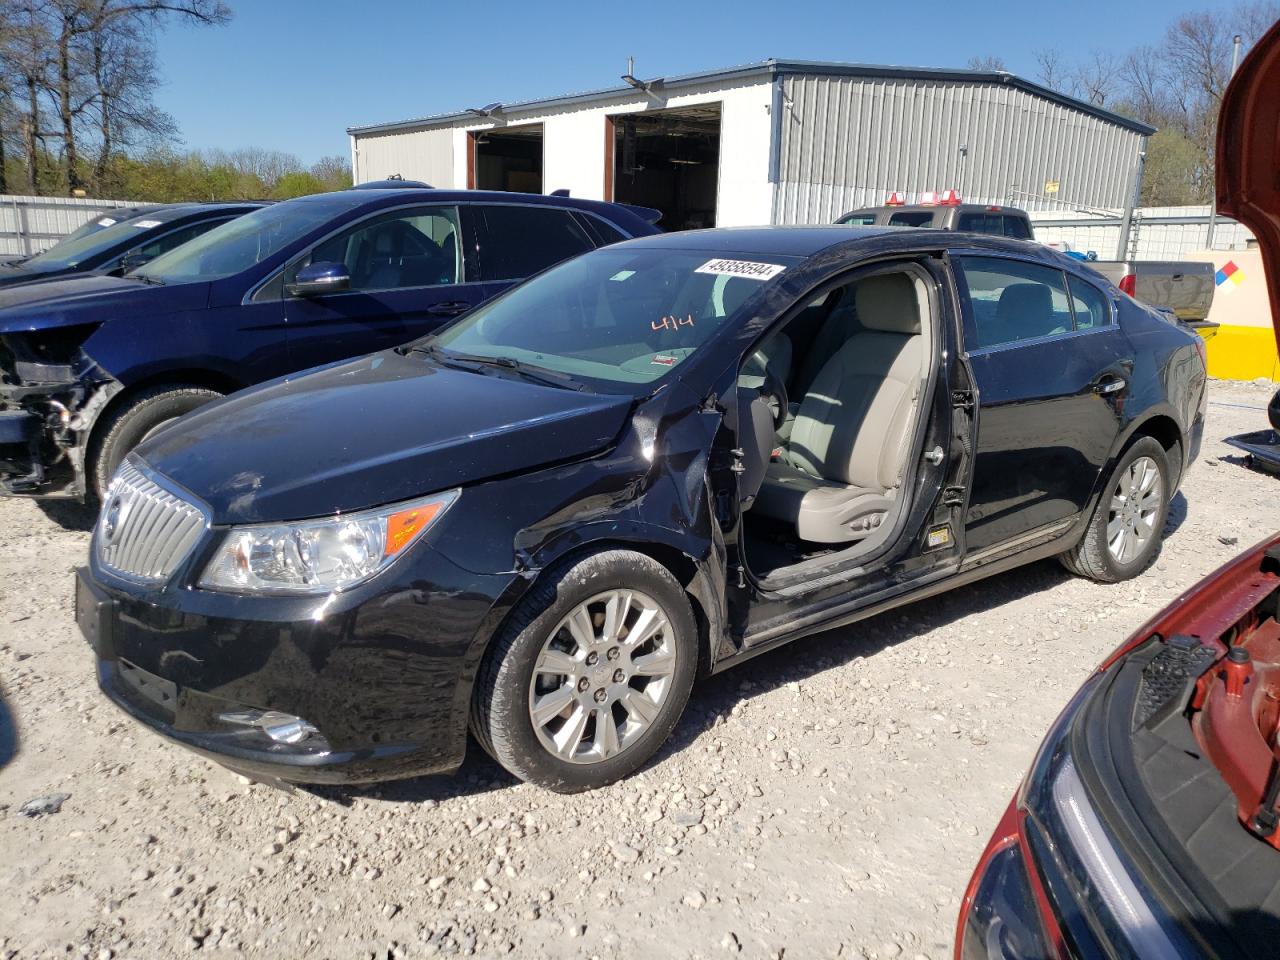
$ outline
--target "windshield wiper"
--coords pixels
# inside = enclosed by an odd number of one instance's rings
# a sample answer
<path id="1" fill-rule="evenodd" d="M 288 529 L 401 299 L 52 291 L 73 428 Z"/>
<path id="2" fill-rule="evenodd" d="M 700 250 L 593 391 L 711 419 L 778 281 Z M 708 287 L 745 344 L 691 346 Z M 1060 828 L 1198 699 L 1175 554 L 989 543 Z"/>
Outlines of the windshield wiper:
<path id="1" fill-rule="evenodd" d="M 516 360 L 510 357 L 481 355 L 447 351 L 435 345 L 413 345 L 402 349 L 403 354 L 420 353 L 429 356 L 446 366 L 455 366 L 462 369 L 472 369 L 471 365 L 491 366 L 512 371 L 529 380 L 552 386 L 563 387 L 580 391 L 584 389 L 584 385 L 568 374 Z"/>
<path id="2" fill-rule="evenodd" d="M 156 277 L 139 273 L 129 273 L 123 275 L 123 278 L 140 281 L 148 285 L 159 286 L 165 285 L 164 281 Z"/>

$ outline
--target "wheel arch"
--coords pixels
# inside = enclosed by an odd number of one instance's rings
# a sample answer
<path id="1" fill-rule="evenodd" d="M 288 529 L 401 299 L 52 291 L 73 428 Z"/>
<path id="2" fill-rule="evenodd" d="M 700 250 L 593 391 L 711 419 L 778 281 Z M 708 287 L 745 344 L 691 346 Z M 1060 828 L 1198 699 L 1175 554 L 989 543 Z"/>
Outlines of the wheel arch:
<path id="1" fill-rule="evenodd" d="M 78 450 L 79 464 L 78 470 L 86 497 L 91 488 L 94 466 L 102 441 L 102 424 L 109 423 L 112 415 L 125 408 L 142 392 L 159 387 L 170 387 L 177 389 L 192 387 L 211 390 L 225 396 L 246 386 L 230 375 L 206 368 L 193 368 L 160 372 L 122 385 L 115 380 L 101 390 L 109 392 L 105 401 L 92 399 L 78 415 L 82 421 L 77 427 L 80 439 Z"/>
<path id="2" fill-rule="evenodd" d="M 1165 450 L 1170 467 L 1176 474 L 1171 485 L 1176 490 L 1186 470 L 1185 458 L 1188 450 L 1186 435 L 1172 409 L 1155 408 L 1136 418 L 1125 431 L 1113 452 L 1107 466 L 1107 476 L 1125 451 L 1137 438 L 1145 436 L 1156 440 Z"/>
<path id="3" fill-rule="evenodd" d="M 598 531 L 580 528 L 542 546 L 537 553 L 537 568 L 528 575 L 515 578 L 499 602 L 500 616 L 487 621 L 479 634 L 474 637 L 467 658 L 468 689 L 480 663 L 497 635 L 504 629 L 525 596 L 559 568 L 591 554 L 614 550 L 630 551 L 652 558 L 674 576 L 688 599 L 698 631 L 699 661 L 698 676 L 708 673 L 715 658 L 716 645 L 723 632 L 725 620 L 723 585 L 717 590 L 714 569 L 709 569 L 709 562 L 693 555 L 689 544 L 680 542 L 682 535 L 662 527 L 634 523 L 600 522 Z"/>
<path id="4" fill-rule="evenodd" d="M 87 453 L 98 439 L 98 429 L 108 416 L 127 406 L 134 398 L 144 391 L 167 386 L 177 389 L 185 387 L 194 387 L 211 390 L 226 395 L 244 388 L 245 384 L 222 372 L 206 368 L 193 368 L 189 369 L 168 370 L 132 381 L 115 392 L 109 400 L 94 412 L 92 420 L 84 426 L 84 446 Z"/>

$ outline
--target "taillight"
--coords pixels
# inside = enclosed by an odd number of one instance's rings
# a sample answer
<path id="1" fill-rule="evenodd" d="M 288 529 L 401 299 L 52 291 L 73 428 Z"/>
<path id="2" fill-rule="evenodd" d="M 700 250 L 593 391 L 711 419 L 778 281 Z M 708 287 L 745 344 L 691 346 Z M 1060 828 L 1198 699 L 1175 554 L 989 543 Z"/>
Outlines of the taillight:
<path id="1" fill-rule="evenodd" d="M 1136 284 L 1136 274 L 1129 273 L 1123 276 L 1118 285 L 1120 290 L 1131 297 L 1135 296 Z"/>

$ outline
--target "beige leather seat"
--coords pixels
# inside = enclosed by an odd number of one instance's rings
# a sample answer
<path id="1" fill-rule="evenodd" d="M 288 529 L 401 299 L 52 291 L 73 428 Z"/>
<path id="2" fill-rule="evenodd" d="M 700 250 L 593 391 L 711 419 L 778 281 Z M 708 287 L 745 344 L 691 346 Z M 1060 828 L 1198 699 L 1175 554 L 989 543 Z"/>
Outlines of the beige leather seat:
<path id="1" fill-rule="evenodd" d="M 923 379 L 926 344 L 921 333 L 922 301 L 910 276 L 900 273 L 872 276 L 858 283 L 854 296 L 861 329 L 828 360 L 802 399 L 780 462 L 771 463 L 752 511 L 792 524 L 801 540 L 823 543 L 841 543 L 861 540 L 881 525 L 898 495 L 907 463 L 914 417 Z"/>

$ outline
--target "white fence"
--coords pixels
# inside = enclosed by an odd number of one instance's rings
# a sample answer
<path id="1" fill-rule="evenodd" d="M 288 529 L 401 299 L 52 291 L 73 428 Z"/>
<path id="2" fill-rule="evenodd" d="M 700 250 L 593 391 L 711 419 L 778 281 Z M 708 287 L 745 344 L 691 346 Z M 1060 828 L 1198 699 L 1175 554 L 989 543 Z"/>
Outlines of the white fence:
<path id="1" fill-rule="evenodd" d="M 115 208 L 137 205 L 130 201 L 123 201 L 75 198 L 0 195 L 0 256 L 30 255 L 48 247 L 95 216 Z"/>
<path id="2" fill-rule="evenodd" d="M 1128 257 L 1141 260 L 1177 260 L 1189 252 L 1211 249 L 1222 250 L 1244 250 L 1253 236 L 1243 225 L 1223 217 L 1214 217 L 1210 239 L 1211 207 L 1197 206 L 1137 208 L 1131 230 Z M 1116 259 L 1123 221 L 1120 216 L 1097 216 L 1077 211 L 1055 212 L 1031 212 L 1037 239 L 1043 242 L 1065 242 L 1076 252 L 1096 251 L 1099 259 Z"/>

